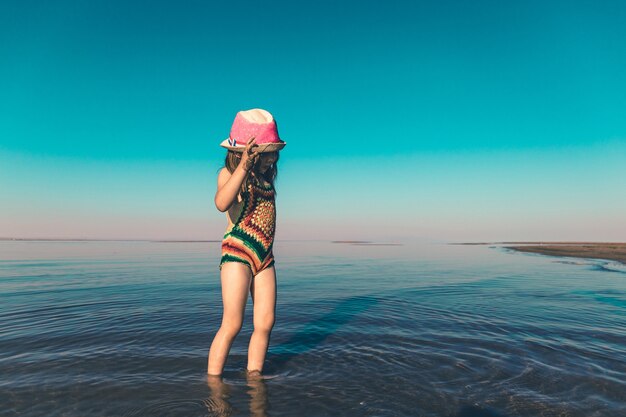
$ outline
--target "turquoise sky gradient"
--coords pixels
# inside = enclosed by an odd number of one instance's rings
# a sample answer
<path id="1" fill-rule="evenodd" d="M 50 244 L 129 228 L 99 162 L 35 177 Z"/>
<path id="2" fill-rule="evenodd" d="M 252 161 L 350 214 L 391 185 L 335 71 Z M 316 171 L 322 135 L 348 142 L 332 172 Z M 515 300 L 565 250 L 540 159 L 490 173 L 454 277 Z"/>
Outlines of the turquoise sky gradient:
<path id="1" fill-rule="evenodd" d="M 251 3 L 78 1 L 16 2 L 0 4 L 0 236 L 37 237 L 221 239 L 227 220 L 213 205 L 217 173 L 226 151 L 217 144 L 226 137 L 236 111 L 261 106 L 274 114 L 286 146 L 279 161 L 277 239 L 462 240 L 623 240 L 626 233 L 626 2 L 528 2 L 510 3 L 491 1 L 386 2 Z"/>

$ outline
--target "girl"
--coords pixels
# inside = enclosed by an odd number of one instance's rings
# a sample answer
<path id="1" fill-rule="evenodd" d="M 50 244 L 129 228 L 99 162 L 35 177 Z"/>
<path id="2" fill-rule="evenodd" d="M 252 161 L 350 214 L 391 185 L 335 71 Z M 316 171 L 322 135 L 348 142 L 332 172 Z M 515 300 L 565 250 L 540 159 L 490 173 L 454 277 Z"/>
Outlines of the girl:
<path id="1" fill-rule="evenodd" d="M 214 338 L 209 353 L 207 374 L 212 375 L 221 375 L 232 343 L 242 327 L 245 308 L 249 291 L 253 300 L 254 330 L 249 344 L 247 370 L 248 375 L 260 375 L 268 348 L 271 331 L 275 322 L 276 282 L 273 249 L 276 216 L 274 183 L 277 173 L 278 151 L 286 145 L 278 136 L 276 124 L 271 114 L 261 108 L 238 112 L 232 127 L 230 137 L 220 144 L 228 150 L 224 166 L 219 173 L 215 204 L 218 210 L 226 213 L 228 224 L 222 243 L 222 255 L 220 263 L 223 309 L 222 323 Z"/>

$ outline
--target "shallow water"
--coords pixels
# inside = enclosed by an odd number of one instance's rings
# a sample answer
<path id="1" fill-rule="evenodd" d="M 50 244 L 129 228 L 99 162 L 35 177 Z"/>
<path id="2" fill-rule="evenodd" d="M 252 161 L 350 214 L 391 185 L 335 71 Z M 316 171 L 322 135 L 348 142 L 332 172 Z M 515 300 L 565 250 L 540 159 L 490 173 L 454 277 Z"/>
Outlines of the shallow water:
<path id="1" fill-rule="evenodd" d="M 277 315 L 262 380 L 246 380 L 247 345 L 252 331 L 252 302 L 248 300 L 245 325 L 233 344 L 223 378 L 206 378 L 207 352 L 222 317 L 218 267 L 220 243 L 98 242 L 22 242 L 0 241 L 0 396 L 3 415 L 36 416 L 492 416 L 626 416 L 626 273 L 613 263 L 517 253 L 496 247 L 413 243 L 400 246 L 373 246 L 318 242 L 275 242 L 278 289 Z"/>

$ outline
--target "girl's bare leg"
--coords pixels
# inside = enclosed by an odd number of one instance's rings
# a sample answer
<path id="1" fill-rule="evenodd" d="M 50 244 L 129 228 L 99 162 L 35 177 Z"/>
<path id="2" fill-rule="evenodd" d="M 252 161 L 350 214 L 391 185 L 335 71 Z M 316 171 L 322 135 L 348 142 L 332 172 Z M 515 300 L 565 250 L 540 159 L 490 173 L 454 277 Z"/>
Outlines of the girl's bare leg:
<path id="1" fill-rule="evenodd" d="M 250 341 L 248 353 L 248 363 L 247 368 L 248 372 L 255 371 L 261 373 L 269 344 L 270 336 L 275 320 L 276 292 L 276 277 L 274 265 L 260 272 L 252 279 L 251 288 L 251 292 L 254 308 L 254 330 Z"/>
<path id="2" fill-rule="evenodd" d="M 209 351 L 207 373 L 211 375 L 221 375 L 233 341 L 241 329 L 243 322 L 245 308 L 252 277 L 251 272 L 248 266 L 244 264 L 236 262 L 228 262 L 223 264 L 221 271 L 221 281 L 223 308 L 223 316 L 221 326 L 214 338 Z"/>

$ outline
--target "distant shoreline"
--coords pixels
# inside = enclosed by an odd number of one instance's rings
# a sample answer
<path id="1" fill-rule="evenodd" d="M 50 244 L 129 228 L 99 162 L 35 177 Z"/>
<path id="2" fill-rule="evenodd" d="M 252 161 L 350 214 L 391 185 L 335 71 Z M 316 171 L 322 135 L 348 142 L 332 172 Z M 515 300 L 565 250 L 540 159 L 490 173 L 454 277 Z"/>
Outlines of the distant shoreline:
<path id="1" fill-rule="evenodd" d="M 39 241 L 42 242 L 140 242 L 163 243 L 219 243 L 223 240 L 186 240 L 174 239 L 170 240 L 164 239 L 109 239 L 87 238 L 22 238 L 0 237 L 0 241 L 22 241 L 26 242 L 30 241 L 35 242 Z M 332 241 L 322 240 L 322 241 L 334 243 L 341 243 L 354 245 L 375 246 L 402 246 L 402 243 L 380 243 L 369 241 L 354 241 L 350 240 L 340 241 Z M 287 241 L 305 241 L 303 240 L 284 240 Z M 306 240 L 309 241 L 320 241 L 318 240 Z"/>
<path id="2" fill-rule="evenodd" d="M 537 241 L 504 241 L 502 242 L 450 242 L 449 245 L 495 245 L 520 252 L 534 253 L 543 255 L 561 257 L 570 257 L 592 259 L 600 259 L 616 261 L 626 265 L 626 242 L 577 242 L 557 241 L 553 242 Z M 181 240 L 145 239 L 105 239 L 83 238 L 20 238 L 0 237 L 0 241 L 16 241 L 71 242 L 141 242 L 164 243 L 218 243 L 222 240 Z M 389 243 L 352 240 L 329 241 L 333 243 L 369 246 L 400 246 L 402 243 Z"/>
<path id="3" fill-rule="evenodd" d="M 377 242 L 369 241 L 347 240 L 336 240 L 334 241 L 330 241 L 330 243 L 350 244 L 351 245 L 374 246 L 401 246 L 404 244 L 400 243 L 391 243 Z"/>
<path id="4" fill-rule="evenodd" d="M 525 252 L 534 253 L 551 256 L 584 258 L 589 259 L 600 259 L 616 261 L 620 262 L 626 265 L 626 243 L 620 242 L 492 242 L 490 243 L 454 243 L 462 245 L 502 245 L 506 248 L 520 252 Z M 512 244 L 516 246 L 504 246 Z"/>
<path id="5" fill-rule="evenodd" d="M 0 237 L 0 241 L 30 241 L 34 242 L 38 241 L 45 242 L 141 242 L 164 243 L 213 243 L 217 242 L 221 244 L 222 240 L 216 240 L 170 239 L 172 240 L 164 239 L 114 239 L 92 238 L 27 238 L 5 237 Z M 281 239 L 281 241 L 321 241 L 315 239 L 311 240 L 293 239 Z M 326 242 L 328 240 L 321 240 Z"/>
<path id="6" fill-rule="evenodd" d="M 107 239 L 85 238 L 51 238 L 43 237 L 39 238 L 31 237 L 0 237 L 0 241 L 40 242 L 141 242 L 174 243 L 223 242 L 220 240 L 205 240 L 183 239 Z M 389 243 L 381 242 L 374 242 L 367 240 L 331 240 L 321 239 L 322 242 L 339 243 L 345 243 L 353 245 L 386 246 L 401 246 L 404 244 L 393 242 Z M 318 242 L 320 239 L 280 239 L 286 242 Z"/>
<path id="7" fill-rule="evenodd" d="M 191 243 L 214 242 L 221 242 L 221 240 L 174 240 L 152 239 L 107 239 L 85 238 L 12 238 L 0 237 L 0 241 L 48 241 L 52 242 L 56 241 L 63 242 L 88 242 L 92 241 L 97 242 L 145 242 L 168 243 Z"/>

